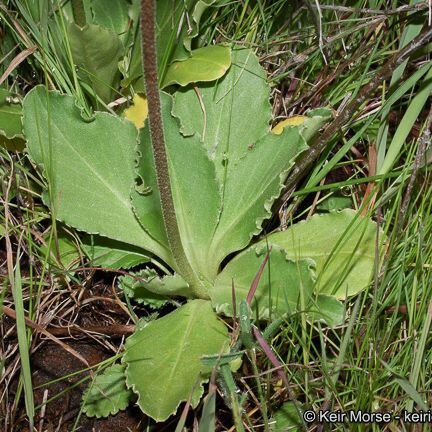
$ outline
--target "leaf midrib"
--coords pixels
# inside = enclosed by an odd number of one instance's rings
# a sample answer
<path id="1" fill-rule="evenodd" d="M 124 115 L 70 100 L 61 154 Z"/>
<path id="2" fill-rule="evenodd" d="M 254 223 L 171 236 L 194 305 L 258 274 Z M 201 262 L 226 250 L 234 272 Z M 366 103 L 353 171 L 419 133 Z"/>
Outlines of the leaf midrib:
<path id="1" fill-rule="evenodd" d="M 128 200 L 123 199 L 122 195 L 121 195 L 119 190 L 110 186 L 107 182 L 94 167 L 87 162 L 85 158 L 83 158 L 79 152 L 69 143 L 64 133 L 59 127 L 57 122 L 52 122 L 64 141 L 66 145 L 71 151 L 77 155 L 79 160 L 82 161 L 85 166 L 89 169 L 90 173 L 93 173 L 99 180 L 102 185 L 105 186 L 108 191 L 113 195 L 127 208 L 131 210 L 131 206 Z"/>
<path id="2" fill-rule="evenodd" d="M 196 319 L 196 309 L 200 306 L 197 302 L 196 304 L 190 303 L 191 308 L 192 310 L 189 316 L 189 322 L 187 326 L 182 339 L 181 340 L 181 347 L 183 348 L 185 344 L 186 340 L 188 340 L 194 323 Z M 178 349 L 174 364 L 171 368 L 171 373 L 170 371 L 169 377 L 164 383 L 165 392 L 168 391 L 173 377 L 176 371 L 184 350 L 182 349 Z M 161 410 L 158 410 L 158 414 L 161 415 Z"/>

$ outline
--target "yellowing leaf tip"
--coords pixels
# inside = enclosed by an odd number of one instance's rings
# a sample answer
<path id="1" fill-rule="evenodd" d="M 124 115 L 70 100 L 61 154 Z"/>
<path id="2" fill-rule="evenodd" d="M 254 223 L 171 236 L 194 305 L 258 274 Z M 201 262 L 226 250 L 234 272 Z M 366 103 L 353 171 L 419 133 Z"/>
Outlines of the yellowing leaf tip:
<path id="1" fill-rule="evenodd" d="M 148 116 L 148 106 L 147 99 L 143 96 L 136 94 L 133 98 L 133 104 L 128 108 L 124 112 L 124 117 L 133 122 L 138 129 L 143 128 L 146 120 Z"/>
<path id="2" fill-rule="evenodd" d="M 306 120 L 308 116 L 298 115 L 297 116 L 293 116 L 286 119 L 280 122 L 272 129 L 272 133 L 279 135 L 282 133 L 284 128 L 288 126 L 295 126 L 303 124 Z"/>

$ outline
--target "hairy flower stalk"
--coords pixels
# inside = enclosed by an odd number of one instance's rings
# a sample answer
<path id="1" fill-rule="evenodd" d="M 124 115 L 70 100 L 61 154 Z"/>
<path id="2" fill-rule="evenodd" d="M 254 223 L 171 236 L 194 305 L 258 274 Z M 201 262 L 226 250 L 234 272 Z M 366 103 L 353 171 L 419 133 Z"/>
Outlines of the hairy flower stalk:
<path id="1" fill-rule="evenodd" d="M 190 264 L 183 248 L 176 216 L 171 187 L 165 143 L 157 74 L 157 62 L 155 28 L 155 0 L 141 0 L 141 28 L 144 68 L 145 85 L 149 109 L 149 124 L 157 177 L 157 181 L 160 193 L 163 218 L 169 244 L 175 261 L 182 276 L 190 286 L 197 298 L 208 298 L 207 292 L 200 282 Z"/>

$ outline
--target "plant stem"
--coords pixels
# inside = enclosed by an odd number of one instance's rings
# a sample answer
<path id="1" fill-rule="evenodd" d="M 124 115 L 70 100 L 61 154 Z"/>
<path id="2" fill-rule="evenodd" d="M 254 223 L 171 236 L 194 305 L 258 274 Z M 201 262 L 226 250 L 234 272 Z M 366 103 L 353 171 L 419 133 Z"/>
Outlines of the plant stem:
<path id="1" fill-rule="evenodd" d="M 86 19 L 84 4 L 84 0 L 71 0 L 72 13 L 73 13 L 74 20 L 77 25 L 82 28 L 83 27 L 87 24 Z"/>
<path id="2" fill-rule="evenodd" d="M 285 183 L 285 191 L 278 203 L 277 210 L 289 199 L 296 185 L 304 176 L 311 165 L 319 156 L 326 147 L 331 138 L 350 122 L 357 110 L 379 86 L 383 80 L 390 76 L 395 69 L 409 57 L 412 53 L 432 39 L 432 28 L 427 28 L 406 46 L 391 57 L 368 83 L 361 88 L 357 95 L 336 117 L 325 129 L 322 134 L 318 136 L 311 146 L 309 151 L 297 161 L 293 170 Z"/>
<path id="3" fill-rule="evenodd" d="M 141 28 L 145 86 L 149 109 L 149 124 L 157 177 L 157 181 L 160 193 L 163 218 L 169 244 L 175 261 L 184 279 L 188 282 L 196 297 L 205 299 L 209 298 L 206 290 L 199 281 L 188 260 L 183 247 L 177 221 L 171 187 L 165 143 L 157 74 L 157 60 L 155 30 L 155 0 L 141 0 Z"/>

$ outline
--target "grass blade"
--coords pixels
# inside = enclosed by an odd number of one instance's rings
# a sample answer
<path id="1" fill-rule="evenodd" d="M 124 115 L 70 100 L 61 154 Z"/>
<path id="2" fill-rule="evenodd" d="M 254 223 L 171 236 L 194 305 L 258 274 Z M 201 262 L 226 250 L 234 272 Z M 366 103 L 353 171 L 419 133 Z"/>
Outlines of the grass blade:
<path id="1" fill-rule="evenodd" d="M 423 85 L 411 102 L 402 119 L 399 124 L 389 147 L 382 166 L 378 173 L 379 174 L 384 174 L 388 172 L 399 157 L 401 149 L 412 128 L 428 99 L 432 91 L 432 69 L 430 69 L 424 79 Z"/>
<path id="2" fill-rule="evenodd" d="M 29 425 L 30 431 L 33 431 L 34 417 L 34 404 L 33 391 L 29 353 L 29 342 L 27 338 L 27 332 L 25 324 L 25 318 L 22 291 L 21 275 L 19 259 L 17 259 L 16 267 L 13 281 L 12 281 L 12 290 L 16 312 L 16 319 L 17 333 L 21 365 L 21 378 L 23 383 L 24 391 L 25 406 L 30 426 Z"/>

